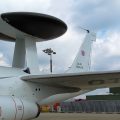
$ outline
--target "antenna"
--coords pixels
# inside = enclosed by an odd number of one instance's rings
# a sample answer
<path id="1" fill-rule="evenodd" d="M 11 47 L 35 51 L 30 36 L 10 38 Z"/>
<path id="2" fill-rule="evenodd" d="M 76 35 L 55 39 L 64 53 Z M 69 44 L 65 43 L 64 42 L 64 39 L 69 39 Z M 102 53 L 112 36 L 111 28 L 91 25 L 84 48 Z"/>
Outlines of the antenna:
<path id="1" fill-rule="evenodd" d="M 80 26 L 77 28 L 79 28 L 86 31 L 88 33 L 91 31 L 89 30 L 84 28 Z"/>

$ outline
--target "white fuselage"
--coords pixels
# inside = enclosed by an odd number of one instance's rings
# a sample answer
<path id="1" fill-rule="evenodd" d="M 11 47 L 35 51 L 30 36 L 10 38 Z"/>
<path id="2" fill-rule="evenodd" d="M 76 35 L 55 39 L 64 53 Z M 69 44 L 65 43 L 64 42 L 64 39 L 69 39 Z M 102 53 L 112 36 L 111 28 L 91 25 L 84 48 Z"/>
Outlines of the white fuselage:
<path id="1" fill-rule="evenodd" d="M 75 96 L 83 93 L 87 91 L 82 91 L 70 93 L 66 89 L 62 88 L 62 89 L 58 87 L 52 87 L 38 83 L 30 82 L 27 81 L 27 82 L 20 79 L 22 75 L 28 75 L 21 70 L 16 68 L 2 67 L 0 67 L 0 78 L 1 76 L 0 83 L 0 95 L 3 96 L 13 96 L 19 98 L 23 100 L 27 100 L 31 102 L 38 103 L 41 105 L 44 104 L 48 104 L 56 102 L 65 100 Z M 4 74 L 1 73 L 3 72 Z"/>

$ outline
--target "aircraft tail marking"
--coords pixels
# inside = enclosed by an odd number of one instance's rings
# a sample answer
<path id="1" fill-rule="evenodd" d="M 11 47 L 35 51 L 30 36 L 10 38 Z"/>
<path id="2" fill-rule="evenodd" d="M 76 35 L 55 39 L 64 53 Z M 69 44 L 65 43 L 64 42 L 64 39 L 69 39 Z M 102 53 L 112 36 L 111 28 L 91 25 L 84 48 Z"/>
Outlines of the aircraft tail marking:
<path id="1" fill-rule="evenodd" d="M 89 71 L 91 62 L 90 60 L 91 52 L 92 44 L 94 40 L 95 42 L 96 38 L 96 34 L 88 30 L 87 29 L 87 34 L 78 52 L 76 57 L 75 58 L 72 65 L 71 66 L 68 70 L 67 73 L 74 73 L 81 72 L 85 72 Z"/>

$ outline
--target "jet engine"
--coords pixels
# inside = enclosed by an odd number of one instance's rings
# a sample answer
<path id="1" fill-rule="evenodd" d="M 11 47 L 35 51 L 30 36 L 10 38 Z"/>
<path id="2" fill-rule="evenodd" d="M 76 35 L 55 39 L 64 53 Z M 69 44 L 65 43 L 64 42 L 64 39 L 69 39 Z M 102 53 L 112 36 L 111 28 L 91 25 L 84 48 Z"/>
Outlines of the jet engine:
<path id="1" fill-rule="evenodd" d="M 0 96 L 0 120 L 30 120 L 38 117 L 40 113 L 40 108 L 36 103 L 27 101 L 25 100 L 21 100 L 21 99 L 9 96 Z"/>

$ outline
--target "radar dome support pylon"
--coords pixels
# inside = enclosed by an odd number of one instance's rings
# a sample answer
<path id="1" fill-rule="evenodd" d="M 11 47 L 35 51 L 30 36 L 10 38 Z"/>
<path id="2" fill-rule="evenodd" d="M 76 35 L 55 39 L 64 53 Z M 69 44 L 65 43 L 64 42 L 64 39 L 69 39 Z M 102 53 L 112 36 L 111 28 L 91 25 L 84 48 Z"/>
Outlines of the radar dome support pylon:
<path id="1" fill-rule="evenodd" d="M 16 40 L 14 53 L 12 67 L 24 69 L 25 67 L 25 66 L 29 68 L 30 72 L 30 73 L 34 74 L 39 73 L 39 64 L 37 52 L 36 43 L 31 37 L 27 36 L 24 37 L 26 38 L 17 38 Z"/>

